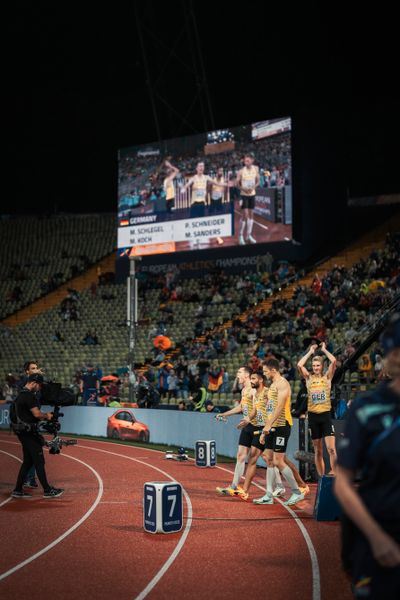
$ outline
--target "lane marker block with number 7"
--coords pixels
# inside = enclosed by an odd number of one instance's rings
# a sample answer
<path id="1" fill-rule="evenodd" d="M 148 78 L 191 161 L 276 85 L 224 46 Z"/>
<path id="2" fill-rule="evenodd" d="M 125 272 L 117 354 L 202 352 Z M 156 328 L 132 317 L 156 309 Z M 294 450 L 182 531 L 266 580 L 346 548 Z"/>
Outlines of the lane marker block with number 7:
<path id="1" fill-rule="evenodd" d="M 144 531 L 152 533 L 175 533 L 180 531 L 183 526 L 183 517 L 182 486 L 177 482 L 164 482 L 145 482 L 144 487 L 143 516 Z"/>

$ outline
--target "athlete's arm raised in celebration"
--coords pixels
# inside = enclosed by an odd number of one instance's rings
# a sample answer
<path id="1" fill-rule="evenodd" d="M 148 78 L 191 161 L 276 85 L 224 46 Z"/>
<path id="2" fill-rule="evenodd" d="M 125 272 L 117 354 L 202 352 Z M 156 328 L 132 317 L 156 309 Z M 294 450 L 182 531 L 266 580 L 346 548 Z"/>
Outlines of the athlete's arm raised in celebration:
<path id="1" fill-rule="evenodd" d="M 321 349 L 330 362 L 330 364 L 328 369 L 326 375 L 329 380 L 332 380 L 334 374 L 336 369 L 336 366 L 337 362 L 335 356 L 330 353 L 326 348 L 325 342 L 321 342 Z"/>
<path id="2" fill-rule="evenodd" d="M 310 357 L 314 354 L 319 345 L 315 344 L 312 344 L 309 349 L 307 353 L 301 358 L 297 364 L 298 369 L 304 378 L 305 376 L 306 380 L 310 375 L 310 374 L 305 365 Z"/>
<path id="3" fill-rule="evenodd" d="M 170 160 L 165 160 L 164 164 L 167 168 L 171 169 L 171 173 L 165 178 L 172 181 L 177 175 L 179 173 L 179 169 L 171 164 L 169 161 Z"/>

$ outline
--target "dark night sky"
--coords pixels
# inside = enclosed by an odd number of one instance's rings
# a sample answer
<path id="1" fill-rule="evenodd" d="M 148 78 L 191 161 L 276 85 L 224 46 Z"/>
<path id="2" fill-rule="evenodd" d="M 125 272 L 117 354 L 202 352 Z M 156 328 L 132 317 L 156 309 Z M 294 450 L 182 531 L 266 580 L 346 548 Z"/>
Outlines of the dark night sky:
<path id="1" fill-rule="evenodd" d="M 9 192 L 3 202 L 2 212 L 89 211 L 114 210 L 116 205 L 117 148 L 157 139 L 157 132 L 146 86 L 145 63 L 140 48 L 136 17 L 140 16 L 151 78 L 159 77 L 156 102 L 161 136 L 170 137 L 205 130 L 200 104 L 196 103 L 185 124 L 175 116 L 187 112 L 201 73 L 197 55 L 198 78 L 189 71 L 195 46 L 188 0 L 175 0 L 164 4 L 149 0 L 143 6 L 134 8 L 135 4 L 80 5 L 43 2 L 21 2 L 4 23 L 7 58 L 4 71 L 6 110 L 3 114 L 6 135 L 4 139 L 9 161 L 7 173 Z M 382 5 L 373 13 L 349 14 L 334 3 L 327 14 L 322 15 L 312 6 L 302 6 L 287 14 L 288 6 L 255 2 L 233 9 L 233 3 L 223 2 L 193 2 L 196 23 L 216 126 L 236 125 L 283 114 L 301 114 L 303 110 L 321 110 L 343 122 L 343 140 L 338 141 L 350 189 L 353 194 L 400 191 L 398 140 L 400 136 L 399 101 L 394 89 L 398 74 L 396 19 Z M 185 20 L 190 22 L 191 39 L 186 37 Z M 172 45 L 176 53 L 167 61 Z"/>

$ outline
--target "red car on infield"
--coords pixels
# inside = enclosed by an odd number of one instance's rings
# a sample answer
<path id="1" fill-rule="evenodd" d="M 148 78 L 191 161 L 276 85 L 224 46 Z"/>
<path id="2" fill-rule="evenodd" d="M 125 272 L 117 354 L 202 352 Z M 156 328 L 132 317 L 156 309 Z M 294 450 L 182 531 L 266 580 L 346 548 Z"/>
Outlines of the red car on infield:
<path id="1" fill-rule="evenodd" d="M 149 428 L 143 423 L 137 421 L 134 415 L 130 410 L 124 409 L 120 409 L 108 418 L 107 425 L 107 437 L 124 440 L 134 440 L 148 443 L 150 435 Z"/>

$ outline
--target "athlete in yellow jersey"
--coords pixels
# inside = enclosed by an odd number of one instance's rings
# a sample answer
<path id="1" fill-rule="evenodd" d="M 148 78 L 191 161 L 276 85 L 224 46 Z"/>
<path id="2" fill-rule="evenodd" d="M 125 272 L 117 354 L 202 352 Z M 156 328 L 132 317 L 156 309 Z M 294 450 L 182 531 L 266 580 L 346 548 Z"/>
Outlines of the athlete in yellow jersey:
<path id="1" fill-rule="evenodd" d="M 285 461 L 285 453 L 291 429 L 292 421 L 290 410 L 291 389 L 287 380 L 282 377 L 279 371 L 279 362 L 272 358 L 263 363 L 263 375 L 272 381 L 268 391 L 268 400 L 266 408 L 266 417 L 260 440 L 261 445 L 265 442 L 265 454 L 268 463 L 267 474 L 267 490 L 265 495 L 254 502 L 258 504 L 273 504 L 273 490 L 275 482 L 275 474 L 274 467 L 278 467 L 281 474 L 285 477 L 292 491 L 290 498 L 284 503 L 290 506 L 304 499 L 304 493 L 300 490 L 292 471 Z"/>
<path id="2" fill-rule="evenodd" d="M 309 373 L 305 366 L 308 360 L 315 352 L 318 347 L 316 344 L 312 345 L 306 355 L 303 356 L 297 365 L 306 382 L 308 394 L 308 420 L 311 431 L 312 440 L 315 454 L 315 463 L 318 474 L 322 477 L 325 473 L 325 465 L 323 455 L 323 438 L 327 449 L 330 463 L 330 469 L 327 475 L 334 475 L 336 459 L 335 434 L 334 427 L 331 420 L 331 401 L 330 397 L 331 389 L 331 383 L 336 367 L 336 358 L 327 350 L 324 341 L 320 346 L 322 351 L 330 362 L 329 367 L 325 374 L 323 371 L 324 361 L 323 355 L 313 356 L 312 363 L 312 373 Z"/>
<path id="3" fill-rule="evenodd" d="M 175 190 L 173 181 L 178 174 L 179 173 L 179 169 L 175 167 L 167 160 L 163 163 L 167 169 L 167 174 L 163 182 L 164 191 L 166 196 L 166 206 L 167 212 L 172 212 L 175 202 Z"/>
<path id="4" fill-rule="evenodd" d="M 245 462 L 252 444 L 253 434 L 257 427 L 257 422 L 256 418 L 253 414 L 254 391 L 251 385 L 250 380 L 251 369 L 246 366 L 239 368 L 236 375 L 239 383 L 242 386 L 241 401 L 239 405 L 217 417 L 228 417 L 232 415 L 243 413 L 244 419 L 246 419 L 246 425 L 242 430 L 240 435 L 234 475 L 233 480 L 231 485 L 225 488 L 217 487 L 216 490 L 220 495 L 237 495 L 243 491 L 239 484 L 245 468 Z"/>
<path id="5" fill-rule="evenodd" d="M 257 372 L 253 372 L 250 377 L 251 385 L 255 392 L 254 397 L 253 410 L 249 417 L 255 418 L 256 424 L 256 428 L 253 434 L 251 445 L 251 450 L 247 468 L 245 482 L 243 486 L 243 491 L 239 494 L 242 499 L 247 500 L 248 496 L 248 492 L 252 481 L 256 473 L 257 460 L 261 456 L 265 449 L 265 444 L 260 442 L 260 435 L 265 425 L 267 417 L 267 412 L 268 390 L 264 383 L 264 378 L 262 373 Z M 240 425 L 246 425 L 246 419 L 243 419 Z"/>
<path id="6" fill-rule="evenodd" d="M 210 214 L 219 214 L 222 209 L 223 201 L 225 190 L 229 185 L 225 180 L 223 167 L 218 167 L 215 177 L 211 179 L 211 194 Z M 217 239 L 218 244 L 223 244 L 223 239 L 219 237 Z"/>
<path id="7" fill-rule="evenodd" d="M 208 183 L 212 181 L 211 177 L 204 174 L 205 166 L 204 161 L 199 161 L 196 166 L 196 172 L 194 176 L 190 178 L 184 186 L 182 186 L 181 191 L 184 192 L 190 188 L 191 188 L 190 217 L 193 218 L 204 216 L 206 203 L 207 199 Z"/>
<path id="8" fill-rule="evenodd" d="M 245 154 L 243 161 L 244 165 L 242 169 L 237 172 L 237 186 L 239 187 L 241 196 L 241 207 L 243 211 L 243 215 L 240 220 L 239 241 L 240 246 L 245 244 L 244 233 L 246 225 L 247 223 L 247 240 L 251 243 L 256 243 L 257 241 L 252 235 L 253 223 L 254 225 L 253 212 L 255 207 L 256 189 L 259 185 L 260 181 L 259 168 L 253 164 L 254 162 L 254 156 L 251 154 Z"/>

